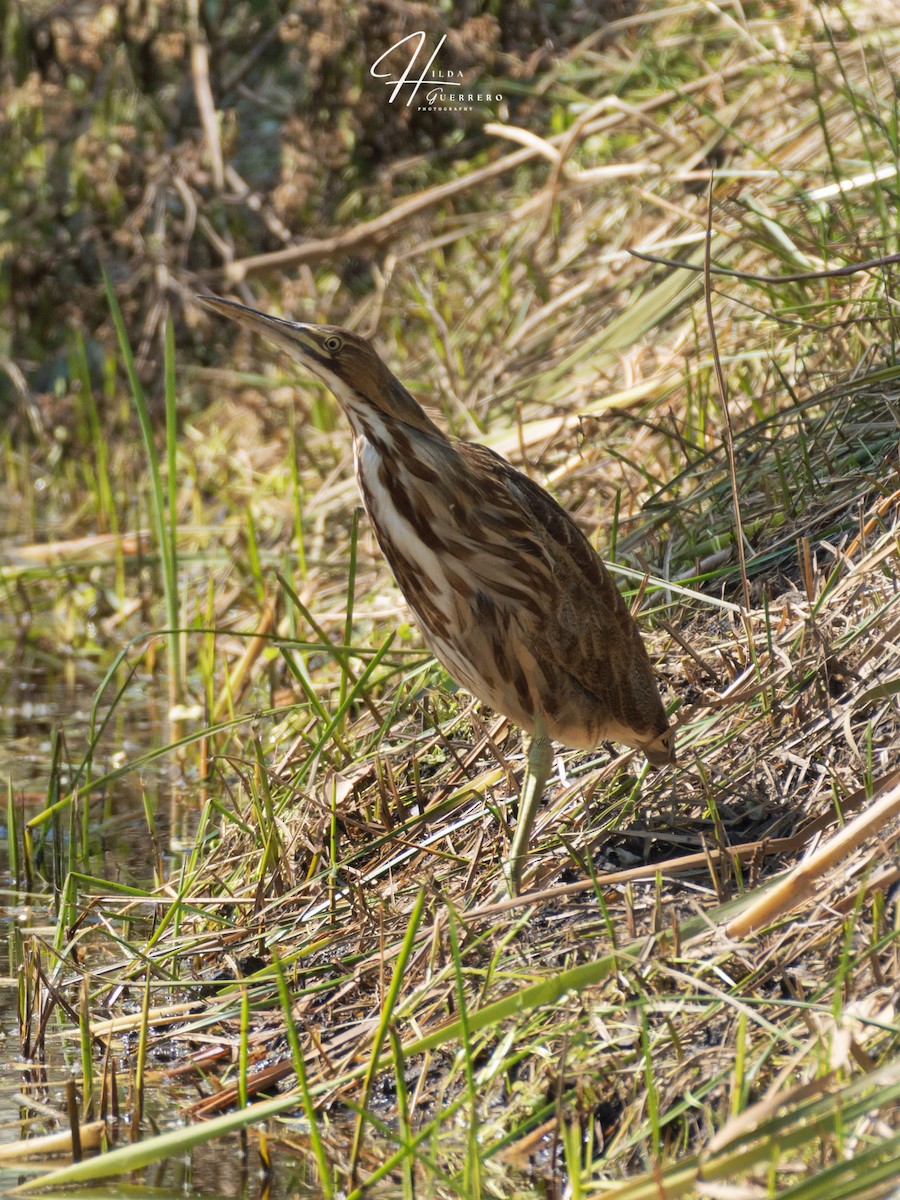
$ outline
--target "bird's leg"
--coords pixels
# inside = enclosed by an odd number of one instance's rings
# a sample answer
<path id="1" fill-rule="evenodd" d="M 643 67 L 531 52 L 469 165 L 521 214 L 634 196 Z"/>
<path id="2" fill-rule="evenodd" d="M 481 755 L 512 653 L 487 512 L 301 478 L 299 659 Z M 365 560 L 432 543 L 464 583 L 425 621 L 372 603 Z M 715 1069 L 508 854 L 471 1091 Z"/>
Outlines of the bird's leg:
<path id="1" fill-rule="evenodd" d="M 541 796 L 553 762 L 552 742 L 540 725 L 528 742 L 526 768 L 521 791 L 517 821 L 508 859 L 504 866 L 504 870 L 510 895 L 515 895 L 518 891 L 522 873 L 528 858 L 529 841 Z"/>

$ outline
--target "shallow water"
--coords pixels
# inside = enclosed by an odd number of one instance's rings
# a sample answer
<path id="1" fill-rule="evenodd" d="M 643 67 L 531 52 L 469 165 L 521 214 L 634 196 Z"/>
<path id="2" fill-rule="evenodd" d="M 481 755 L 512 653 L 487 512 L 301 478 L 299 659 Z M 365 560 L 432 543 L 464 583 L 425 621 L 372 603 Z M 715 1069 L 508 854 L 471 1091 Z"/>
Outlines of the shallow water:
<path id="1" fill-rule="evenodd" d="M 0 811 L 6 817 L 5 796 L 12 792 L 19 845 L 18 879 L 11 871 L 8 822 L 3 819 L 0 853 L 0 1145 L 66 1130 L 66 1081 L 81 1077 L 76 1024 L 56 1006 L 47 1024 L 41 1052 L 24 1057 L 36 1039 L 37 1014 L 30 1025 L 31 1046 L 24 1046 L 18 1012 L 23 963 L 36 945 L 51 946 L 58 929 L 53 895 L 68 866 L 69 819 L 65 811 L 57 822 L 35 832 L 35 875 L 26 894 L 21 855 L 21 828 L 46 807 L 53 774 L 58 794 L 64 796 L 77 778 L 85 779 L 84 757 L 92 741 L 91 709 L 97 689 L 47 671 L 34 654 L 23 654 L 0 674 Z M 192 840 L 200 804 L 198 783 L 167 755 L 135 772 L 124 773 L 87 799 L 88 834 L 79 869 L 97 878 L 138 887 L 152 887 L 156 863 L 170 873 Z M 247 1151 L 238 1136 L 195 1148 L 188 1160 L 174 1159 L 142 1172 L 142 1185 L 161 1189 L 161 1194 L 236 1197 L 260 1195 L 262 1180 L 252 1137 Z M 94 750 L 90 771 L 95 779 L 170 741 L 165 682 L 136 676 L 129 683 Z M 145 1134 L 181 1123 L 181 1107 L 196 1100 L 196 1090 L 150 1087 L 145 1098 Z M 291 1160 L 280 1164 L 273 1196 L 295 1194 L 304 1184 Z M 0 1164 L 0 1193 L 32 1175 L 33 1166 Z M 119 1103 L 126 1108 L 129 1064 L 125 1055 L 119 1065 Z M 63 994 L 72 1000 L 78 976 L 74 969 L 60 975 Z M 157 847 L 152 847 L 145 810 L 147 802 L 155 816 Z M 55 958 L 45 950 L 40 959 L 47 972 Z M 79 817 L 75 824 L 79 838 L 84 830 Z"/>

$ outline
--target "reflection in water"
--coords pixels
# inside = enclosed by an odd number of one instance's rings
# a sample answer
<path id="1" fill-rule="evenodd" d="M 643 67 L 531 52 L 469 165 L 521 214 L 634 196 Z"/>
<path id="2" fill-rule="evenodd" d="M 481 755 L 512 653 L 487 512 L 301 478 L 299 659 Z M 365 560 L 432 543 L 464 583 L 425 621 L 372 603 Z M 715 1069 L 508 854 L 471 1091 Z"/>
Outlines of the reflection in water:
<path id="1" fill-rule="evenodd" d="M 150 888 L 158 871 L 168 875 L 179 868 L 173 844 L 190 847 L 196 826 L 200 786 L 183 765 L 165 755 L 137 771 L 125 773 L 84 799 L 73 821 L 67 808 L 58 820 L 35 831 L 32 892 L 23 892 L 21 842 L 22 828 L 57 796 L 66 797 L 76 778 L 83 785 L 96 685 L 52 677 L 34 662 L 13 671 L 0 669 L 0 780 L 13 797 L 19 841 L 18 880 L 11 869 L 8 826 L 4 820 L 0 862 L 0 1146 L 66 1130 L 66 1084 L 82 1077 L 77 1020 L 80 960 L 92 950 L 85 936 L 68 943 L 75 930 L 59 931 L 55 908 L 70 861 L 70 837 L 77 837 L 76 868 L 99 880 Z M 277 1175 L 275 1192 L 265 1191 L 254 1140 L 233 1137 L 195 1148 L 192 1153 L 147 1169 L 141 1182 L 174 1196 L 251 1197 L 304 1194 L 305 1182 L 288 1161 Z M 165 683 L 133 677 L 96 745 L 90 766 L 90 778 L 100 778 L 170 740 Z M 180 1123 L 182 1109 L 197 1095 L 155 1086 L 146 1091 L 144 1107 L 146 1133 Z M 116 1065 L 118 1104 L 127 1113 L 135 1046 L 121 1039 Z M 0 1194 L 33 1175 L 34 1166 L 0 1164 Z M 78 922 L 80 934 L 102 919 L 99 912 L 85 912 Z M 129 1133 L 124 1126 L 116 1134 L 121 1142 Z M 102 1064 L 95 1053 L 95 1068 L 101 1076 Z M 94 1005 L 91 1018 L 104 1016 Z M 97 724 L 107 714 L 101 704 Z"/>
<path id="2" fill-rule="evenodd" d="M 134 677 L 116 702 L 117 688 L 109 686 L 94 716 L 94 729 L 102 726 L 112 705 L 112 714 L 99 737 L 92 733 L 91 711 L 96 690 L 52 680 L 35 670 L 18 672 L 0 693 L 0 779 L 11 786 L 22 824 L 47 808 L 50 786 L 58 797 L 66 797 L 74 786 L 105 777 L 170 741 L 165 683 Z M 125 771 L 81 800 L 79 853 L 87 852 L 79 868 L 101 879 L 142 887 L 152 885 L 160 862 L 170 870 L 172 838 L 180 848 L 193 843 L 201 790 L 194 771 L 165 754 L 133 771 Z M 37 869 L 52 880 L 48 863 L 52 838 L 69 834 L 69 818 L 63 817 L 54 827 L 49 823 L 35 833 Z M 155 824 L 154 853 L 148 853 L 148 810 Z M 95 742 L 88 765 L 84 760 Z"/>

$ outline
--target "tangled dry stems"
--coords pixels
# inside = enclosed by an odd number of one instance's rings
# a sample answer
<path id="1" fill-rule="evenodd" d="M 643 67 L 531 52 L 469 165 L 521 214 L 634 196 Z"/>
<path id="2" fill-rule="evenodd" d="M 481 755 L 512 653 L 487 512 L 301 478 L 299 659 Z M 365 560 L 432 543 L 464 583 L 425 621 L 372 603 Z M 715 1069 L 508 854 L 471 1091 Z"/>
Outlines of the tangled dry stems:
<path id="1" fill-rule="evenodd" d="M 134 956 L 100 933 L 78 935 L 98 1003 L 150 967 L 172 998 L 151 1013 L 155 1050 L 178 1055 L 180 1075 L 220 1077 L 193 1111 L 206 1116 L 233 1104 L 242 989 L 252 995 L 250 1097 L 292 1082 L 283 1014 L 269 973 L 274 950 L 287 966 L 310 1084 L 323 1113 L 357 1104 L 389 986 L 421 890 L 426 902 L 390 1018 L 407 1060 L 379 1073 L 366 1101 L 373 1118 L 396 1119 L 398 1070 L 403 1070 L 415 1121 L 446 1111 L 448 1162 L 466 1141 L 455 1105 L 467 1094 L 463 1045 L 479 1076 L 482 1144 L 553 1173 L 565 1124 L 593 1131 L 597 1179 L 647 1167 L 649 1141 L 671 1158 L 714 1142 L 728 1114 L 818 1075 L 823 1059 L 849 1078 L 895 1056 L 897 947 L 886 892 L 896 825 L 881 828 L 820 879 L 817 894 L 746 942 L 703 919 L 793 864 L 897 781 L 898 396 L 890 360 L 892 271 L 781 286 L 715 279 L 715 328 L 727 370 L 752 607 L 741 612 L 730 483 L 719 437 L 722 399 L 712 391 L 709 335 L 697 313 L 704 277 L 633 263 L 629 245 L 696 260 L 707 214 L 693 177 L 715 152 L 745 183 L 719 182 L 713 216 L 714 260 L 769 276 L 886 239 L 869 186 L 824 210 L 808 196 L 828 183 L 834 161 L 864 159 L 858 105 L 889 94 L 895 46 L 848 35 L 837 60 L 817 37 L 816 14 L 796 5 L 794 57 L 773 55 L 764 18 L 752 37 L 717 42 L 717 69 L 693 62 L 688 83 L 622 104 L 587 105 L 575 136 L 538 139 L 468 183 L 486 191 L 439 196 L 441 217 L 355 228 L 353 247 L 379 246 L 381 268 L 359 302 L 322 279 L 315 315 L 302 281 L 282 287 L 286 308 L 379 331 L 397 372 L 457 428 L 539 468 L 603 549 L 614 535 L 618 562 L 649 579 L 643 611 L 654 656 L 679 711 L 682 764 L 674 774 L 640 775 L 633 758 L 570 756 L 538 823 L 532 891 L 515 902 L 495 898 L 519 759 L 518 735 L 452 694 L 446 680 L 391 650 L 369 696 L 310 767 L 309 749 L 321 726 L 309 712 L 283 720 L 262 755 L 247 737 L 218 765 L 235 793 L 233 809 L 186 887 L 172 880 L 153 902 L 102 900 L 106 920 L 127 919 L 130 938 L 168 912 L 179 916 Z M 345 438 L 317 414 L 298 433 L 308 536 L 302 598 L 334 644 L 343 644 L 350 516 L 355 499 Z M 222 402 L 193 427 L 202 477 L 229 471 L 239 490 L 268 496 L 265 531 L 277 553 L 292 522 L 292 499 L 279 490 L 281 392 L 252 408 L 263 448 L 248 435 L 246 403 Z M 368 534 L 360 534 L 353 641 L 365 647 L 404 618 Z M 331 712 L 342 683 L 326 653 L 305 659 Z M 611 185 L 587 174 L 612 157 L 643 173 L 642 184 Z M 599 75 L 618 78 L 623 66 L 609 45 L 591 60 Z M 548 174 L 519 193 L 514 169 L 544 160 Z M 125 1015 L 93 1031 L 118 1040 L 141 1019 Z M 497 273 L 472 268 L 483 261 L 503 265 L 508 303 L 497 304 Z M 217 599 L 223 625 L 245 596 L 238 587 Z M 335 1163 L 347 1163 L 338 1122 L 325 1131 Z M 234 518 L 214 534 L 234 547 L 244 523 Z M 383 1145 L 373 1138 L 362 1168 L 384 1161 Z M 418 214 L 433 214 L 435 197 L 422 194 Z M 765 191 L 746 181 L 767 170 Z"/>

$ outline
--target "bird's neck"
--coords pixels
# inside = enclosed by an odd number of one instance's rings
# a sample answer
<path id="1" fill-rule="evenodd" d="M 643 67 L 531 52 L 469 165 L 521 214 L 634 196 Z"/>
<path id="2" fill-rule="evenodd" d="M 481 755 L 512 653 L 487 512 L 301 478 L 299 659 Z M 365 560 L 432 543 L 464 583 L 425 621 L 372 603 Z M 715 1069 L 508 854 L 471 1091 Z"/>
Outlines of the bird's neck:
<path id="1" fill-rule="evenodd" d="M 446 436 L 430 418 L 418 402 L 397 378 L 391 375 L 389 386 L 387 390 L 388 402 L 384 410 L 396 420 L 414 429 L 444 440 Z"/>
<path id="2" fill-rule="evenodd" d="M 400 435 L 404 430 L 406 437 L 424 434 L 439 441 L 449 442 L 446 436 L 428 416 L 419 403 L 395 377 L 386 372 L 387 378 L 381 381 L 382 385 L 373 396 L 364 395 L 342 380 L 329 380 L 329 384 L 350 422 L 355 438 L 367 437 L 376 442 L 390 442 L 392 429 L 396 428 Z"/>

